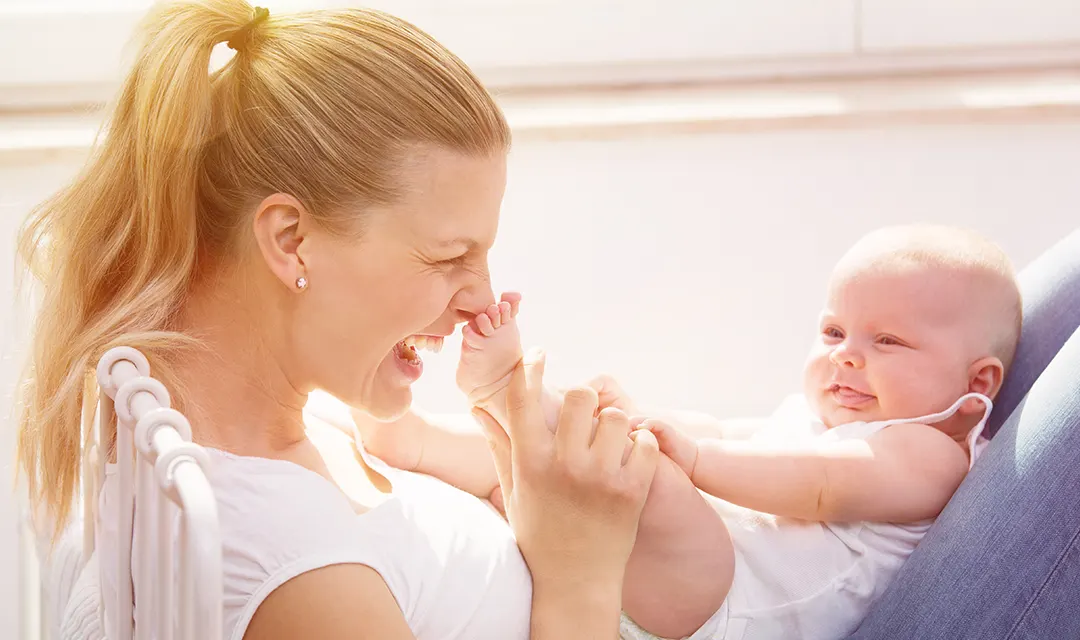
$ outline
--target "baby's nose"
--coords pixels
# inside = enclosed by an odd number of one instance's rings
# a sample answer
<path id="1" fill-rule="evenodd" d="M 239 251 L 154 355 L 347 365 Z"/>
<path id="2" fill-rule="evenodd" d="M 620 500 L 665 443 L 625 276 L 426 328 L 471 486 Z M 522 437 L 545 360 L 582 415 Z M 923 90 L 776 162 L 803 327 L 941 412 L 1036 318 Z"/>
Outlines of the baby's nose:
<path id="1" fill-rule="evenodd" d="M 832 350 L 829 355 L 830 361 L 839 366 L 847 366 L 858 367 L 862 366 L 863 359 L 857 351 L 851 348 L 849 344 L 845 342 Z"/>

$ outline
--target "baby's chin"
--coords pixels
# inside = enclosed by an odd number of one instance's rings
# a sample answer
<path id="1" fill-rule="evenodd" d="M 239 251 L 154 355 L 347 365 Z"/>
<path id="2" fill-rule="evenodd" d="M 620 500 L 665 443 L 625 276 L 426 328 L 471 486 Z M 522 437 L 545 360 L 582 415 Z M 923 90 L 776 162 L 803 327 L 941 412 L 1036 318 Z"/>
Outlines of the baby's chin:
<path id="1" fill-rule="evenodd" d="M 876 404 L 872 407 L 854 409 L 833 404 L 830 407 L 828 399 L 824 406 L 819 409 L 817 413 L 823 424 L 830 429 L 841 425 L 856 422 L 874 422 L 887 419 Z"/>

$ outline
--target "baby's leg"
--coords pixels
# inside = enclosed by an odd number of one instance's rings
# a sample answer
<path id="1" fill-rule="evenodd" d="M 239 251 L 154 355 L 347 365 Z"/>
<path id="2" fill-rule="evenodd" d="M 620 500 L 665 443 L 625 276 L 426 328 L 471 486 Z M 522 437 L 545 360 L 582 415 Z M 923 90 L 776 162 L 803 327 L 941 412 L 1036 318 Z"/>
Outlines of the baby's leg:
<path id="1" fill-rule="evenodd" d="M 707 621 L 722 604 L 730 587 L 734 568 L 734 553 L 726 527 L 720 517 L 677 465 L 662 455 L 640 521 L 636 543 L 627 566 L 623 594 L 624 611 L 642 628 L 661 637 L 678 638 L 690 634 Z M 464 328 L 462 354 L 456 382 L 473 404 L 483 407 L 501 424 L 506 424 L 505 401 L 511 373 L 523 354 L 516 319 L 520 296 L 505 293 L 500 303 L 492 306 Z M 562 401 L 559 394 L 545 387 L 541 403 L 548 427 L 554 429 Z"/>
<path id="2" fill-rule="evenodd" d="M 652 634 L 666 638 L 680 638 L 692 634 L 718 610 L 726 598 L 732 582 L 734 567 L 734 550 L 725 523 L 678 466 L 666 456 L 661 456 L 641 517 L 636 541 L 626 569 L 623 593 L 623 610 L 636 624 Z"/>

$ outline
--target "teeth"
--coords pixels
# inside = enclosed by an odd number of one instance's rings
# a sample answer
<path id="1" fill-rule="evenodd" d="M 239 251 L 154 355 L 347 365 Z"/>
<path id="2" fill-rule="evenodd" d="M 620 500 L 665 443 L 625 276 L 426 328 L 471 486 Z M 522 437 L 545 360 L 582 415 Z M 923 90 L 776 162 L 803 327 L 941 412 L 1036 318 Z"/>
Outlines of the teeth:
<path id="1" fill-rule="evenodd" d="M 418 335 L 408 336 L 404 341 L 404 344 L 418 350 L 425 350 L 437 353 L 441 351 L 444 341 L 442 337 Z"/>

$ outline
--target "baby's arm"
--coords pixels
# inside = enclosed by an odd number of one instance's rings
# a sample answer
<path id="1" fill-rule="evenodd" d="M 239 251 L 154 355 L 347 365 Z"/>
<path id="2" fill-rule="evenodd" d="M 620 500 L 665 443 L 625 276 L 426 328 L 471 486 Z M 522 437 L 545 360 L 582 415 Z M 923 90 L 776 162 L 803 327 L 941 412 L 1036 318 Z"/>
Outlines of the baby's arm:
<path id="1" fill-rule="evenodd" d="M 489 499 L 498 482 L 488 443 L 476 422 L 468 414 L 430 414 L 411 408 L 406 415 L 396 421 L 387 423 L 378 422 L 359 411 L 352 412 L 366 450 L 393 467 L 430 475 L 480 498 Z"/>
<path id="2" fill-rule="evenodd" d="M 760 429 L 768 424 L 768 420 L 763 418 L 738 418 L 721 420 L 702 412 L 688 410 L 656 409 L 642 412 L 650 418 L 638 417 L 633 419 L 631 424 L 636 426 L 647 419 L 659 420 L 675 428 L 680 432 L 694 439 L 708 438 L 730 440 L 748 439 Z"/>
<path id="3" fill-rule="evenodd" d="M 653 430 L 663 451 L 684 469 L 698 488 L 723 500 L 765 513 L 816 521 L 846 521 L 913 522 L 938 515 L 968 472 L 968 461 L 961 447 L 944 433 L 926 425 L 912 424 L 891 426 L 864 440 L 787 445 L 767 442 L 708 439 L 695 441 L 660 421 L 648 421 L 641 426 Z"/>

